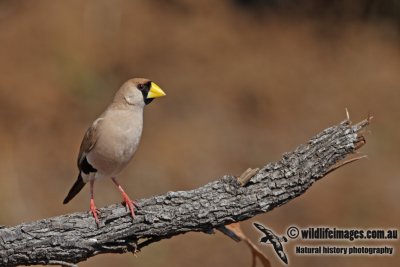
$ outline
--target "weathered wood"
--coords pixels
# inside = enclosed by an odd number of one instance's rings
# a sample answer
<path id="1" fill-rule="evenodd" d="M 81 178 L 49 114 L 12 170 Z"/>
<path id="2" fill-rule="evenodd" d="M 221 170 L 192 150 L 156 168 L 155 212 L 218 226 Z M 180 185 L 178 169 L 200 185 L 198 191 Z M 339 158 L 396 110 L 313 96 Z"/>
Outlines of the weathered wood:
<path id="1" fill-rule="evenodd" d="M 134 220 L 121 204 L 113 205 L 100 209 L 102 226 L 98 228 L 89 212 L 69 214 L 7 228 L 0 228 L 0 266 L 30 265 L 39 264 L 62 264 L 71 266 L 101 253 L 117 253 L 134 252 L 154 242 L 192 231 L 211 233 L 214 229 L 230 223 L 246 220 L 258 214 L 267 212 L 302 194 L 316 181 L 323 177 L 343 159 L 366 142 L 361 131 L 369 123 L 369 119 L 353 125 L 347 120 L 323 131 L 311 139 L 307 144 L 301 145 L 293 152 L 285 153 L 280 161 L 268 164 L 262 168 L 250 179 L 245 175 L 246 184 L 242 187 L 236 177 L 228 175 L 194 190 L 173 192 L 138 201 L 140 207 Z"/>

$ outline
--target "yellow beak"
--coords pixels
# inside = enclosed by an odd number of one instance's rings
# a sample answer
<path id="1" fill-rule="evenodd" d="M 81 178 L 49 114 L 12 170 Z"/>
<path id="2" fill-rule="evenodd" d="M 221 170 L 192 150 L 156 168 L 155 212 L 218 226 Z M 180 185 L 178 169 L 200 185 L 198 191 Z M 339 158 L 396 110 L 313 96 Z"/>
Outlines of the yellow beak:
<path id="1" fill-rule="evenodd" d="M 161 97 L 166 95 L 164 91 L 156 84 L 153 82 L 151 82 L 151 86 L 149 91 L 147 95 L 147 98 L 156 98 Z"/>

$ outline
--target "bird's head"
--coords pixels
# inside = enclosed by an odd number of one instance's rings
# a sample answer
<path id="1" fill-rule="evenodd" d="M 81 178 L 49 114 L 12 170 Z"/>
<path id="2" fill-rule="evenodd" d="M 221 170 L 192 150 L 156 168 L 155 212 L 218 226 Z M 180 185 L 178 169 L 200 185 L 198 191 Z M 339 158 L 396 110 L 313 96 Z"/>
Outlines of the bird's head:
<path id="1" fill-rule="evenodd" d="M 152 102 L 154 98 L 162 97 L 166 95 L 164 91 L 156 84 L 148 79 L 140 78 L 135 78 L 130 80 L 129 80 L 123 84 L 119 91 L 115 94 L 114 102 L 120 102 L 125 103 L 129 105 L 140 106 L 144 106 Z"/>

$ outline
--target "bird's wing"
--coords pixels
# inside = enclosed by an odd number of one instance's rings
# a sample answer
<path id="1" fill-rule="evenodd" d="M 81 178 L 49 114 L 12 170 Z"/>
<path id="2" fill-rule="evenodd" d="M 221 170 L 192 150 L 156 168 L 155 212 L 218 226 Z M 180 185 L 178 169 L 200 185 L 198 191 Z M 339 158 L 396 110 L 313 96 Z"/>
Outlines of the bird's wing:
<path id="1" fill-rule="evenodd" d="M 88 129 L 85 134 L 80 147 L 77 164 L 79 169 L 81 170 L 86 166 L 83 166 L 88 164 L 86 157 L 89 152 L 94 148 L 98 139 L 101 125 L 103 118 L 99 117 L 101 118 L 96 119 L 93 123 Z"/>

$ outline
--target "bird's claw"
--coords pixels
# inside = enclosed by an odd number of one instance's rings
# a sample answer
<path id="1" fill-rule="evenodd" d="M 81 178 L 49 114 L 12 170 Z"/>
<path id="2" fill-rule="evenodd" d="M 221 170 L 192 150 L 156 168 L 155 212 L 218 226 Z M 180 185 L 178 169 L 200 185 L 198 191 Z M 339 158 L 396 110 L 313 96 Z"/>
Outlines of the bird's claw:
<path id="1" fill-rule="evenodd" d="M 94 203 L 93 198 L 90 202 L 90 211 L 96 222 L 97 226 L 99 226 L 99 218 L 98 218 L 100 214 L 100 213 L 96 207 Z"/>
<path id="2" fill-rule="evenodd" d="M 142 208 L 141 207 L 136 201 L 132 200 L 131 201 L 136 208 L 138 209 Z"/>
<path id="3" fill-rule="evenodd" d="M 125 201 L 125 206 L 128 212 L 128 210 L 129 210 L 132 216 L 133 219 L 135 216 L 135 207 L 138 208 L 140 207 L 137 202 L 134 201 L 130 199 L 128 195 L 124 194 L 123 193 L 124 203 Z"/>
<path id="4" fill-rule="evenodd" d="M 129 209 L 131 213 L 133 219 L 135 217 L 134 204 L 131 202 L 126 202 L 126 207 L 127 211 Z"/>

